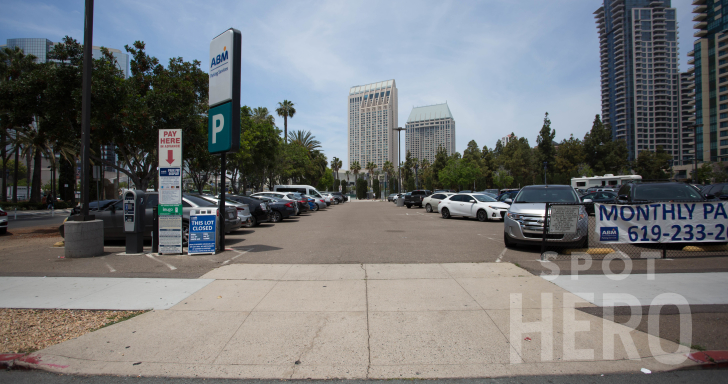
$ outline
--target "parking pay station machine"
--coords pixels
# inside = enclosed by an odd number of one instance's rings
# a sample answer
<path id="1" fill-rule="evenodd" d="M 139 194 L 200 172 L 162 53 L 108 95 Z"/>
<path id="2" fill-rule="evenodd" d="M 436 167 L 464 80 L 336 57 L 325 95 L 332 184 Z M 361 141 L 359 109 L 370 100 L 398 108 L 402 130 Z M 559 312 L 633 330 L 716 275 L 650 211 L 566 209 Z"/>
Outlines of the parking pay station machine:
<path id="1" fill-rule="evenodd" d="M 126 254 L 143 253 L 143 242 L 144 220 L 146 200 L 144 191 L 138 190 L 128 190 L 123 197 L 124 221 L 124 228 L 126 236 Z"/>

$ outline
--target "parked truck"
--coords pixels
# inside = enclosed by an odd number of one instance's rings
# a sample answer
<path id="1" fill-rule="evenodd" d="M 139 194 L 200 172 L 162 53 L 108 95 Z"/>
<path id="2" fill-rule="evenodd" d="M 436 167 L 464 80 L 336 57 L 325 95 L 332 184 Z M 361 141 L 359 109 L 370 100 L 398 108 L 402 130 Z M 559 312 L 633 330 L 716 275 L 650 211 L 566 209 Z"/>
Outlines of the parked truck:
<path id="1" fill-rule="evenodd" d="M 404 196 L 404 203 L 407 208 L 411 208 L 413 205 L 417 206 L 421 208 L 423 205 L 423 199 L 428 196 L 432 194 L 432 192 L 428 190 L 415 190 L 409 193 Z"/>

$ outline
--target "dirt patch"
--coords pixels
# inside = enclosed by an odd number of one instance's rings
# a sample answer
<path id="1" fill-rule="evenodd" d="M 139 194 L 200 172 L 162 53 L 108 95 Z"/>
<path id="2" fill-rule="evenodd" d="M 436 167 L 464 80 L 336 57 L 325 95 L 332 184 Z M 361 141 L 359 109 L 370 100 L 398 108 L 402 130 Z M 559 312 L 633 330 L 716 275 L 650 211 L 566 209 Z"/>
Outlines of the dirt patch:
<path id="1" fill-rule="evenodd" d="M 146 311 L 102 311 L 82 310 L 34 309 L 0 309 L 0 353 L 26 353 L 42 349 L 83 335 L 101 328 L 131 318 Z"/>
<path id="2" fill-rule="evenodd" d="M 7 234 L 2 236 L 6 240 L 19 240 L 31 238 L 49 238 L 56 237 L 61 238 L 57 225 L 53 226 L 35 227 L 26 228 L 9 229 Z"/>

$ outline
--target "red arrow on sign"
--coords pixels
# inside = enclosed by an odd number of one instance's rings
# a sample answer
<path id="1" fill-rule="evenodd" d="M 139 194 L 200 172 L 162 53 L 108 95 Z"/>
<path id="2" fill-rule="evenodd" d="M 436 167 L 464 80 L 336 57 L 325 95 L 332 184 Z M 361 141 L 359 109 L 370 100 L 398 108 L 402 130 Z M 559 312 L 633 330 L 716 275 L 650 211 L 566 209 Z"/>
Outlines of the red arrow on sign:
<path id="1" fill-rule="evenodd" d="M 168 158 L 165 160 L 171 165 L 174 161 L 173 150 L 168 150 Z"/>

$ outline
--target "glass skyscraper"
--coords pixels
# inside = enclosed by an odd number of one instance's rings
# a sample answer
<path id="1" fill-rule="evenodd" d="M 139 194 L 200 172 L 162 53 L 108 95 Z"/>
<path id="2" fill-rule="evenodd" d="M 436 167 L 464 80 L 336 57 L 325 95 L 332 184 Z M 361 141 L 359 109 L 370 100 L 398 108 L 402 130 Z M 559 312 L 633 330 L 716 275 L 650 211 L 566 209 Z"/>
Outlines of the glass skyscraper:
<path id="1" fill-rule="evenodd" d="M 36 56 L 35 63 L 45 63 L 48 59 L 48 55 L 52 49 L 54 43 L 48 39 L 42 38 L 15 38 L 13 39 L 7 39 L 6 47 L 13 49 L 13 48 L 18 47 L 27 55 L 32 55 Z"/>
<path id="2" fill-rule="evenodd" d="M 604 5 L 594 12 L 600 39 L 602 106 L 602 121 L 611 126 L 613 139 L 622 139 L 626 141 L 630 160 L 636 158 L 641 150 L 654 151 L 660 145 L 678 161 L 680 157 L 680 133 L 678 89 L 679 76 L 677 62 L 678 47 L 676 13 L 669 0 L 604 0 Z"/>
<path id="3" fill-rule="evenodd" d="M 386 161 L 391 161 L 394 165 L 398 164 L 397 157 L 397 150 L 399 146 L 398 132 L 392 130 L 397 127 L 398 109 L 398 91 L 394 79 L 391 80 L 351 87 L 348 99 L 348 165 L 350 169 L 352 163 L 358 161 L 363 170 L 369 162 L 373 162 L 380 170 Z"/>
<path id="4" fill-rule="evenodd" d="M 695 153 L 698 162 L 705 162 L 728 161 L 728 30 L 728 12 L 728 0 L 694 0 L 693 17 L 695 33 L 694 49 L 687 54 L 692 57 L 687 63 L 695 66 L 689 68 L 688 72 L 694 74 L 695 84 Z"/>

